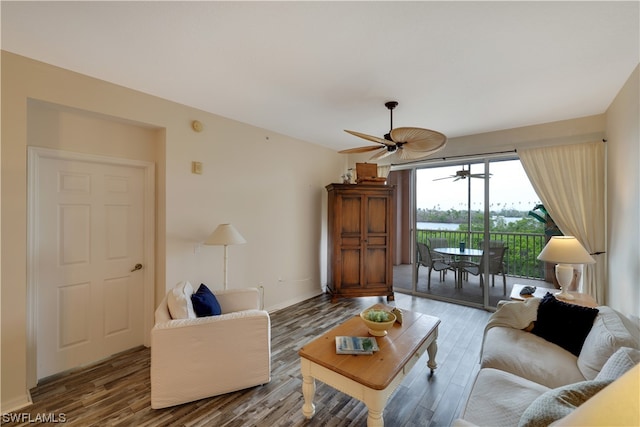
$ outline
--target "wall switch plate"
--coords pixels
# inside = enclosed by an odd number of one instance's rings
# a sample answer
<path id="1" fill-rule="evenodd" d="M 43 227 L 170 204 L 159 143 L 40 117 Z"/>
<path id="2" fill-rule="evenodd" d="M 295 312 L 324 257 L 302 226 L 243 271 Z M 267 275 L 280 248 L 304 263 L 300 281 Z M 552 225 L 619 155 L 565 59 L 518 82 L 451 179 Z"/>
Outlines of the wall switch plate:
<path id="1" fill-rule="evenodd" d="M 192 164 L 192 173 L 195 174 L 202 174 L 202 163 L 200 162 L 193 161 Z"/>

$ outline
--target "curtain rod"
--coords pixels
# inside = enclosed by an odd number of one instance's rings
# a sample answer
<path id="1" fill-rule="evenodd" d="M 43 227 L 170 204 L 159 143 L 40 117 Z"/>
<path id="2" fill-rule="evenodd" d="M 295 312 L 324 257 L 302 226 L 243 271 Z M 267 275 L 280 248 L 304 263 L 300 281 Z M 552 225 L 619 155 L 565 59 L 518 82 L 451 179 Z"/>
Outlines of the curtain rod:
<path id="1" fill-rule="evenodd" d="M 436 157 L 424 160 L 419 160 L 411 161 L 403 163 L 391 163 L 390 166 L 399 166 L 419 164 L 451 160 L 460 159 L 486 158 L 488 156 L 495 156 L 512 153 L 517 153 L 517 150 L 512 150 L 493 152 L 464 155 L 441 157 Z"/>
<path id="2" fill-rule="evenodd" d="M 504 154 L 517 153 L 517 149 L 512 149 L 514 150 L 510 150 L 493 152 L 454 156 L 444 157 L 435 157 L 423 160 L 418 160 L 410 161 L 402 163 L 392 163 L 388 166 L 395 166 L 399 167 L 404 166 L 409 166 L 419 164 L 426 164 L 440 161 L 445 162 L 449 160 L 464 159 L 483 159 L 489 156 L 498 156 Z M 609 141 L 605 138 L 601 138 L 603 143 L 607 143 Z"/>

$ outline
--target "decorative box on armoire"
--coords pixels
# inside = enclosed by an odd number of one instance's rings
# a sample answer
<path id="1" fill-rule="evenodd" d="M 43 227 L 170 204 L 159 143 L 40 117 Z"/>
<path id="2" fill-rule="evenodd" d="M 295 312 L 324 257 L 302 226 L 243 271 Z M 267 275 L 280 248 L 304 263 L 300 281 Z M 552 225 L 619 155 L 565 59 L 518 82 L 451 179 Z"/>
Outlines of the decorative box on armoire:
<path id="1" fill-rule="evenodd" d="M 395 187 L 381 184 L 331 184 L 326 187 L 328 194 L 328 291 L 332 296 L 332 303 L 341 297 L 386 296 L 388 301 L 394 301 L 393 284 L 393 267 L 392 263 L 395 203 Z"/>

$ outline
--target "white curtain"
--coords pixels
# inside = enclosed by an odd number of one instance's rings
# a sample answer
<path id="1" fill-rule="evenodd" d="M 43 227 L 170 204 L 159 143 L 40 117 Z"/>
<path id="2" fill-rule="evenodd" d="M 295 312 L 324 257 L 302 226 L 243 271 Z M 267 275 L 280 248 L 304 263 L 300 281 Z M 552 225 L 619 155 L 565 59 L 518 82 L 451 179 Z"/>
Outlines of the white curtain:
<path id="1" fill-rule="evenodd" d="M 528 149 L 518 149 L 518 155 L 533 187 L 548 212 L 564 235 L 575 236 L 596 260 L 596 264 L 585 265 L 583 269 L 583 279 L 580 291 L 590 294 L 601 304 L 606 304 L 606 255 L 593 255 L 597 252 L 604 252 L 606 247 L 605 200 L 605 142 L 600 142 L 588 143 Z"/>
<path id="2" fill-rule="evenodd" d="M 390 171 L 391 165 L 378 165 L 377 167 L 377 171 L 378 177 L 388 177 L 388 175 Z"/>

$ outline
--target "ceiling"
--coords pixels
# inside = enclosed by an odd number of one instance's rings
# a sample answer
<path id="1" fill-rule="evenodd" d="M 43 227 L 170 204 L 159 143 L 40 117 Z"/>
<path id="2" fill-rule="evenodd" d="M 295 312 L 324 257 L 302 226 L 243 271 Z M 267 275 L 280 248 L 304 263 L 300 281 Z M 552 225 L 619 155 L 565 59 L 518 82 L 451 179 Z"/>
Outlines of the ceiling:
<path id="1" fill-rule="evenodd" d="M 394 112 L 394 127 L 407 126 L 430 128 L 445 133 L 449 138 L 604 113 L 639 61 L 639 2 L 574 2 L 455 2 L 340 2 L 15 2 L 1 1 L 1 41 L 2 49 L 236 120 L 339 150 L 369 144 L 344 132 L 344 128 L 380 137 L 389 130 L 389 114 L 384 101 L 400 101 Z"/>

